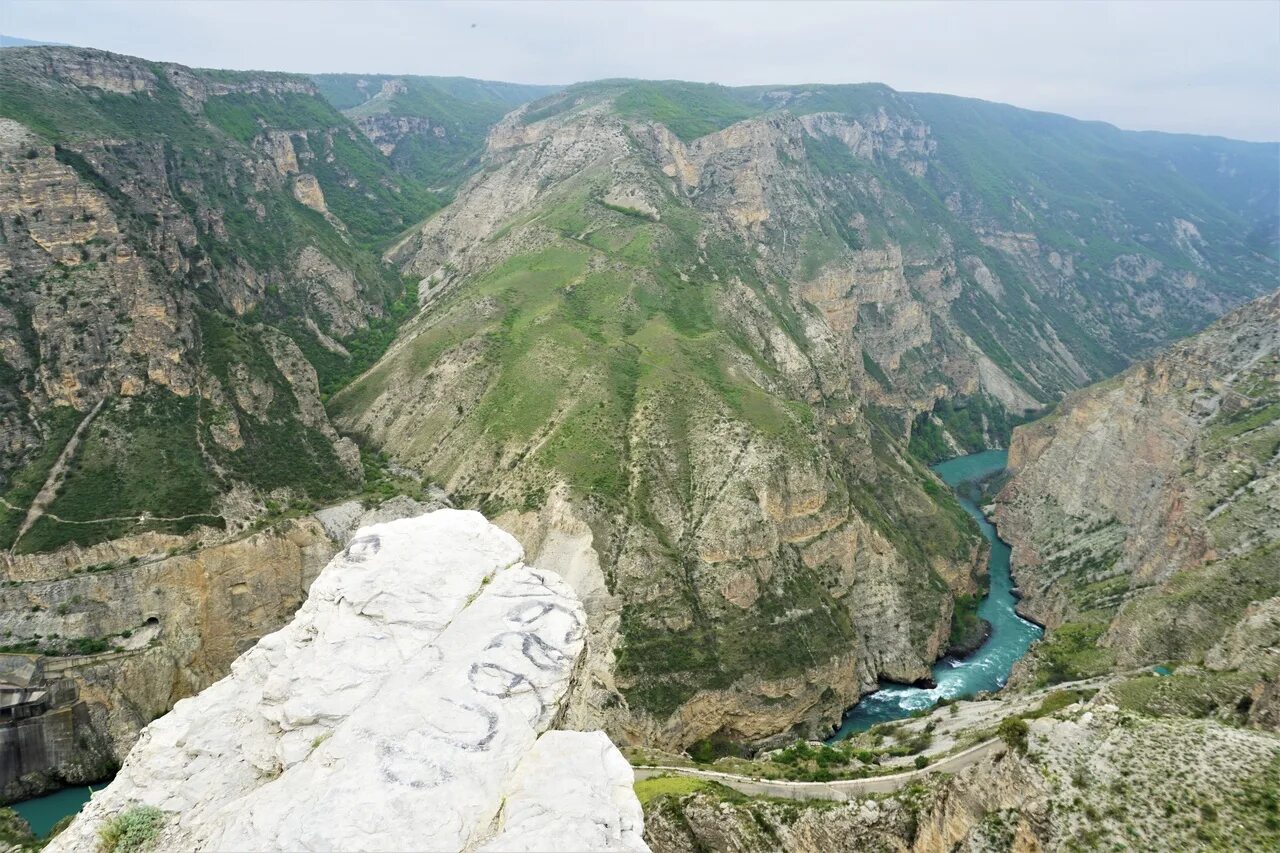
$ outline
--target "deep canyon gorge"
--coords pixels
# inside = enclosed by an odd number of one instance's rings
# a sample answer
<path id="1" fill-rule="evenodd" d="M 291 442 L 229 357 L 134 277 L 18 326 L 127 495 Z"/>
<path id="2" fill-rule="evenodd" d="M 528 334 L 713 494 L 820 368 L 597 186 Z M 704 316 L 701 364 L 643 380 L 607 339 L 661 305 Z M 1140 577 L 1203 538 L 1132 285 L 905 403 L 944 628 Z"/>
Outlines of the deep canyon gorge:
<path id="1" fill-rule="evenodd" d="M 866 85 L 752 86 L 610 79 L 558 88 L 406 75 L 293 74 L 196 69 L 81 47 L 0 48 L 0 803 L 115 779 L 49 847 L 93 851 L 112 833 L 142 832 L 157 849 L 524 849 L 783 850 L 1041 850 L 1280 844 L 1280 235 L 1280 146 L 1128 130 L 980 101 Z M 44 844 L 0 810 L 0 850 Z"/>

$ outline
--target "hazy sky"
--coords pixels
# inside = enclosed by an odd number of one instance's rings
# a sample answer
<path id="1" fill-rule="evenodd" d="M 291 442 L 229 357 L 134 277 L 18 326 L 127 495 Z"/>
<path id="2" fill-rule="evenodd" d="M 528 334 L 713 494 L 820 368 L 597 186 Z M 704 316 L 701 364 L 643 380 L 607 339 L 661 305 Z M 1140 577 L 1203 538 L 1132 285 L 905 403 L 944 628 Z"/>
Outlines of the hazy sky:
<path id="1" fill-rule="evenodd" d="M 608 77 L 674 78 L 734 84 L 879 81 L 900 89 L 967 95 L 1114 123 L 1125 128 L 1210 133 L 1248 139 L 1280 140 L 1280 2 L 953 2 L 947 3 L 515 2 L 40 2 L 0 0 L 0 33 L 27 38 L 71 43 L 205 67 L 458 75 L 522 82 L 563 83 Z"/>

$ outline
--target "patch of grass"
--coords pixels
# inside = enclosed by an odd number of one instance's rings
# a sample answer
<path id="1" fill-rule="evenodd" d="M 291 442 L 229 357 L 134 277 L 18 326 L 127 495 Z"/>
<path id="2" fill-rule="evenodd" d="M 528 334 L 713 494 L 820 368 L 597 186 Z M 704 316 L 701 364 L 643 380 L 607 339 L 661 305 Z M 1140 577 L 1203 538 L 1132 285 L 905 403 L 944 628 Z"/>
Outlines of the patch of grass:
<path id="1" fill-rule="evenodd" d="M 1125 608 L 1123 616 L 1132 646 L 1146 660 L 1198 660 L 1238 620 L 1250 602 L 1264 600 L 1280 593 L 1280 542 L 1272 541 L 1244 554 L 1178 572 L 1165 582 L 1158 594 L 1138 598 Z"/>
<path id="2" fill-rule="evenodd" d="M 1109 693 L 1122 708 L 1154 716 L 1200 718 L 1219 715 L 1234 718 L 1239 710 L 1239 702 L 1257 682 L 1257 675 L 1249 672 L 1197 672 L 1193 673 L 1176 673 L 1166 676 L 1150 674 L 1129 678 L 1109 686 Z"/>
<path id="3" fill-rule="evenodd" d="M 211 97 L 204 102 L 204 115 L 218 128 L 243 143 L 250 143 L 264 128 L 275 129 L 313 131 L 347 125 L 346 120 L 324 100 L 298 92 L 264 93 L 232 92 Z"/>
<path id="4" fill-rule="evenodd" d="M 880 384 L 884 389 L 892 389 L 893 385 L 891 380 L 885 372 L 873 358 L 864 350 L 862 354 L 862 359 L 864 368 L 868 374 Z"/>
<path id="5" fill-rule="evenodd" d="M 1262 426 L 1280 420 L 1280 401 L 1271 402 L 1263 400 L 1252 405 L 1229 413 L 1218 413 L 1207 425 L 1207 442 L 1221 442 Z"/>
<path id="6" fill-rule="evenodd" d="M 346 386 L 354 378 L 373 366 L 394 341 L 401 327 L 418 312 L 418 282 L 413 279 L 405 279 L 399 295 L 387 302 L 384 316 L 371 319 L 368 326 L 338 341 L 351 356 L 344 357 L 325 348 L 304 324 L 296 320 L 284 324 L 286 330 L 316 370 L 322 396 L 326 398 Z"/>
<path id="7" fill-rule="evenodd" d="M 55 406 L 46 413 L 42 425 L 45 436 L 44 442 L 40 448 L 24 465 L 11 475 L 4 499 L 16 509 L 0 504 L 0 543 L 4 548 L 12 547 L 13 539 L 25 518 L 27 509 L 45 482 L 54 464 L 84 415 L 69 406 Z"/>
<path id="8" fill-rule="evenodd" d="M 1044 698 L 1036 709 L 1019 715 L 1024 719 L 1036 719 L 1050 715 L 1076 703 L 1085 701 L 1097 692 L 1093 690 L 1059 690 L 1052 692 Z"/>
<path id="9" fill-rule="evenodd" d="M 356 129 L 343 120 L 342 125 L 321 139 L 308 138 L 306 144 L 315 155 L 310 164 L 324 193 L 327 206 L 347 227 L 354 238 L 367 247 L 378 248 L 412 225 L 424 219 L 441 206 L 440 200 L 428 190 L 395 174 L 379 151 Z"/>
<path id="10" fill-rule="evenodd" d="M 299 422 L 292 387 L 280 372 L 257 331 L 243 323 L 232 321 L 211 311 L 202 315 L 202 340 L 204 357 L 212 373 L 229 389 L 247 380 L 237 377 L 237 372 L 245 373 L 272 388 L 271 399 L 264 412 L 247 412 L 237 406 L 237 417 L 243 447 L 233 451 L 214 450 L 217 446 L 208 432 L 208 423 L 203 424 L 205 446 L 218 454 L 219 462 L 235 475 L 265 491 L 283 487 L 295 488 L 312 499 L 327 500 L 350 491 L 356 485 L 342 468 L 327 437 L 318 430 Z"/>
<path id="11" fill-rule="evenodd" d="M 196 437 L 196 401 L 160 389 L 142 397 L 116 399 L 106 405 L 89 427 L 55 497 L 45 513 L 16 546 L 22 554 L 50 550 L 68 543 L 87 544 L 142 529 L 183 532 L 198 524 L 221 525 L 221 520 L 213 511 L 214 479 L 200 452 Z M 172 522 L 156 520 L 143 524 L 135 518 L 144 515 L 189 518 Z M 52 516 L 74 522 L 113 519 L 93 524 L 62 523 Z"/>
<path id="12" fill-rule="evenodd" d="M 28 824 L 15 810 L 5 807 L 0 807 L 0 845 L 4 845 L 6 850 L 24 851 L 38 849 L 39 845 Z"/>
<path id="13" fill-rule="evenodd" d="M 719 85 L 668 81 L 628 81 L 623 91 L 614 99 L 615 108 L 622 116 L 661 123 L 684 142 L 689 142 L 757 114 L 759 110 L 735 97 L 731 90 Z"/>
<path id="14" fill-rule="evenodd" d="M 20 122 L 37 134 L 51 141 L 93 138 L 168 140 L 179 145 L 205 145 L 213 143 L 211 136 L 201 124 L 183 109 L 180 95 L 165 75 L 162 64 L 138 60 L 139 72 L 152 74 L 154 92 L 122 94 L 89 87 L 74 87 L 50 80 L 44 73 L 37 53 L 8 51 L 0 55 L 0 115 Z"/>
<path id="15" fill-rule="evenodd" d="M 641 780 L 634 783 L 634 790 L 642 806 L 646 806 L 652 801 L 661 797 L 672 797 L 679 798 L 699 792 L 729 792 L 723 796 L 732 799 L 742 799 L 741 795 L 719 784 L 705 780 L 679 776 L 660 776 L 653 778 Z"/>
<path id="16" fill-rule="evenodd" d="M 764 590 L 752 610 L 712 618 L 699 608 L 692 608 L 694 625 L 686 630 L 673 630 L 662 623 L 662 612 L 628 604 L 623 610 L 621 628 L 623 639 L 617 654 L 617 670 L 630 704 L 662 719 L 700 689 L 726 688 L 748 672 L 766 678 L 781 678 L 813 667 L 827 660 L 828 650 L 856 642 L 856 635 L 846 609 L 835 602 L 814 571 L 795 565 L 770 589 Z M 696 593 L 687 575 L 670 577 L 676 602 L 692 601 Z"/>
<path id="17" fill-rule="evenodd" d="M 1112 652 L 1096 645 L 1107 627 L 1104 623 L 1078 622 L 1068 622 L 1048 632 L 1045 638 L 1033 646 L 1033 653 L 1038 663 L 1037 680 L 1043 686 L 1090 677 L 1106 672 L 1113 666 L 1114 656 Z"/>

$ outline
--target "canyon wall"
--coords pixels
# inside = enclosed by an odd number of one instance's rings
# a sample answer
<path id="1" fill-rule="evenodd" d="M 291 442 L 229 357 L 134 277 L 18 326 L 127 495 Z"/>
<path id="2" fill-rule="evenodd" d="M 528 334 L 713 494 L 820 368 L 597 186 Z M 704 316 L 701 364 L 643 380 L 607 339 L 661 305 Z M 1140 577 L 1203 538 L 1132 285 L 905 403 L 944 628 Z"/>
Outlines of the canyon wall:
<path id="1" fill-rule="evenodd" d="M 1073 655 L 1054 656 L 1054 630 L 1078 645 L 1099 649 L 1088 666 L 1124 668 L 1159 662 L 1201 662 L 1217 672 L 1244 667 L 1267 673 L 1277 669 L 1268 617 L 1280 592 L 1280 291 L 1242 307 L 1195 336 L 1105 382 L 1068 396 L 1048 418 L 1015 430 L 1008 464 L 1013 477 L 995 501 L 1000 534 L 1013 545 L 1013 569 L 1024 595 L 1020 608 L 1052 629 L 1042 651 L 1028 666 L 1057 667 L 1053 677 L 1072 675 Z"/>

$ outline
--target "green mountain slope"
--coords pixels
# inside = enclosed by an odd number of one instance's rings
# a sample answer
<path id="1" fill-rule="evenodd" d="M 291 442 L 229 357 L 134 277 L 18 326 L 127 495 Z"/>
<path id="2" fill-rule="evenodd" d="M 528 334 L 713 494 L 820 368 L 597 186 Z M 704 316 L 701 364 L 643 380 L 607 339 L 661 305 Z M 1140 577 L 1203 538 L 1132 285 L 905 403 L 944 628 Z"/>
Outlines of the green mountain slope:
<path id="1" fill-rule="evenodd" d="M 364 134 L 375 143 L 402 174 L 426 186 L 451 189 L 476 165 L 489 129 L 510 110 L 555 91 L 558 87 L 513 84 L 456 77 L 332 74 L 311 76 L 323 97 L 351 118 Z"/>
<path id="2" fill-rule="evenodd" d="M 556 565 L 588 601 L 593 641 L 572 723 L 605 726 L 624 739 L 682 746 L 706 737 L 759 742 L 789 731 L 821 732 L 879 678 L 920 679 L 948 641 L 956 600 L 981 589 L 979 536 L 925 461 L 1004 442 L 1014 423 L 1274 285 L 1276 146 L 1122 131 L 992 104 L 863 86 L 729 88 L 677 82 L 600 81 L 558 91 L 460 79 L 203 71 L 73 48 L 17 48 L 0 53 L 0 238 L 0 455 L 3 545 L 22 552 L 196 525 L 240 529 L 283 507 L 334 498 L 360 486 L 359 452 L 334 425 L 446 487 L 460 503 L 483 509 L 521 537 L 533 559 Z"/>

